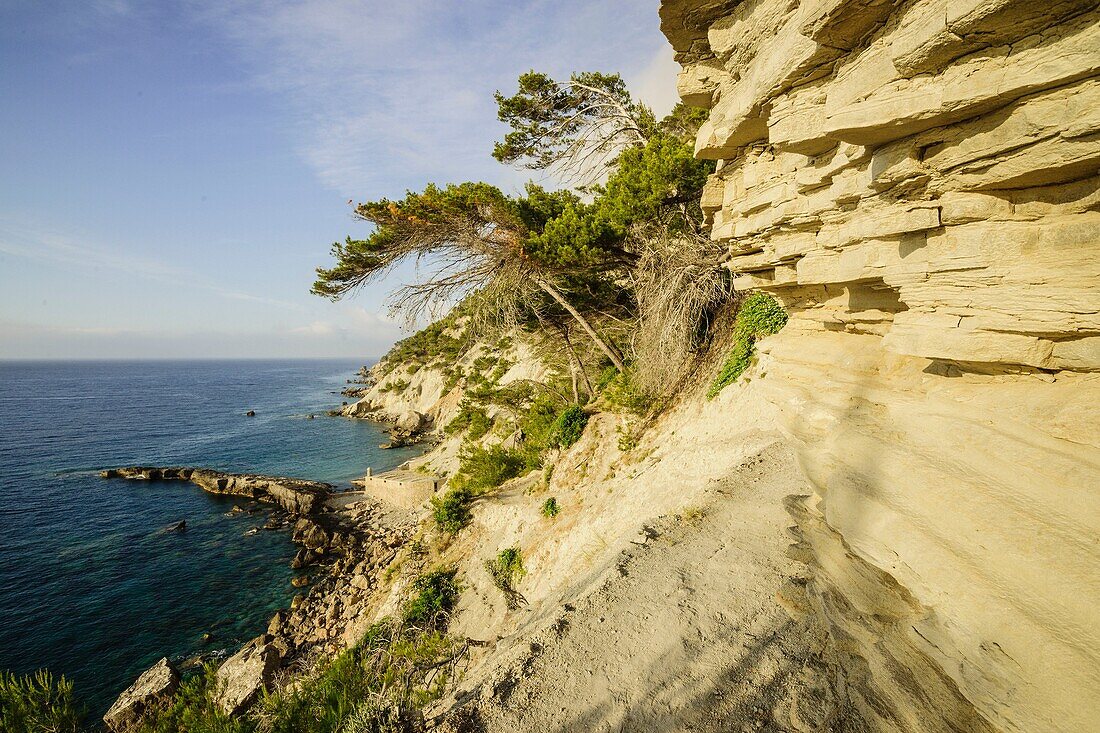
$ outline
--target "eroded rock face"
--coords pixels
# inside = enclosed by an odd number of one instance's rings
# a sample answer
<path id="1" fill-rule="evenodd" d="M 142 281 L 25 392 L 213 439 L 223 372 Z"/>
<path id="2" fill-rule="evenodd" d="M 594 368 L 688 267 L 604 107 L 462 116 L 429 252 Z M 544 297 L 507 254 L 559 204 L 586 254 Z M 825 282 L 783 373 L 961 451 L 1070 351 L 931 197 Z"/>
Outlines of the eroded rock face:
<path id="1" fill-rule="evenodd" d="M 141 720 L 145 713 L 162 704 L 176 692 L 180 683 L 179 673 L 167 658 L 163 658 L 146 671 L 124 692 L 120 695 L 103 718 L 107 728 L 113 731 L 125 731 Z"/>
<path id="2" fill-rule="evenodd" d="M 727 243 L 738 289 L 770 291 L 791 314 L 785 330 L 760 344 L 766 389 L 782 411 L 783 428 L 802 446 L 800 460 L 817 494 L 791 503 L 802 539 L 794 552 L 809 563 L 808 603 L 831 629 L 849 701 L 882 731 L 1071 731 L 1100 729 L 1100 708 L 1083 702 L 1100 697 L 1100 591 L 1095 581 L 1100 530 L 1100 133 L 1100 11 L 1093 2 L 1061 0 L 1041 6 L 1016 0 L 921 0 L 899 4 L 879 0 L 731 3 L 665 0 L 662 24 L 686 67 L 680 85 L 686 102 L 711 109 L 696 143 L 699 156 L 722 159 L 702 198 L 714 238 Z"/>

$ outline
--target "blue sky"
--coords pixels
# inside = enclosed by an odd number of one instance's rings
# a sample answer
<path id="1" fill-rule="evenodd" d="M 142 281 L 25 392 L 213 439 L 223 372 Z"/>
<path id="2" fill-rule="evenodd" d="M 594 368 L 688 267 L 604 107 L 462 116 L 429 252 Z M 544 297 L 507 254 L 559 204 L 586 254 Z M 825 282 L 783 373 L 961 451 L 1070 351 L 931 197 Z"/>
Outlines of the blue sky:
<path id="1" fill-rule="evenodd" d="M 330 243 L 367 230 L 351 218 L 348 202 L 398 195 L 432 181 L 486 180 L 516 191 L 528 175 L 496 164 L 488 152 L 504 130 L 496 120 L 492 92 L 513 89 L 517 75 L 533 67 L 562 77 L 574 70 L 620 71 L 636 93 L 662 113 L 674 103 L 676 64 L 658 28 L 657 1 L 621 0 L 403 0 L 267 0 L 71 0 L 0 0 L 0 358 L 376 356 L 403 333 L 385 308 L 385 287 L 373 288 L 337 305 L 308 294 L 315 266 L 327 263 Z"/>

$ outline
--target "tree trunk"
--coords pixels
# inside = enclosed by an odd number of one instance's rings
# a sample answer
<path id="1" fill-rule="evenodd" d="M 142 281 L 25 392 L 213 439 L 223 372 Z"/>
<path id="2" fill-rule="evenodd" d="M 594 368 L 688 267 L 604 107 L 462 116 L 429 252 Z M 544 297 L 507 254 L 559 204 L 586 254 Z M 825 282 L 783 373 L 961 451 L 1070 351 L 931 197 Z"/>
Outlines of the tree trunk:
<path id="1" fill-rule="evenodd" d="M 577 381 L 578 370 L 585 383 L 587 394 L 590 399 L 594 391 L 583 364 L 572 345 L 569 335 L 569 328 L 564 328 L 559 326 L 559 331 L 568 350 L 570 356 L 571 372 L 575 402 L 580 403 Z"/>
<path id="2" fill-rule="evenodd" d="M 541 278 L 535 278 L 536 284 L 548 294 L 572 316 L 581 326 L 598 347 L 612 362 L 620 372 L 625 372 L 625 365 L 621 355 L 613 345 L 607 342 L 598 334 L 594 328 L 562 295 L 558 290 Z"/>

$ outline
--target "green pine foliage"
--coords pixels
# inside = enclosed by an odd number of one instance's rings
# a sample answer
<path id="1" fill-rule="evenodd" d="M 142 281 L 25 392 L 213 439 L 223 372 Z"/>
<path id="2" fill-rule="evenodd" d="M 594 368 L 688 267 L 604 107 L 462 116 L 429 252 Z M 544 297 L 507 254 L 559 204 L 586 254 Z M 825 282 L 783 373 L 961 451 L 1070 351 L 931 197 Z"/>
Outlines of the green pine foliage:
<path id="1" fill-rule="evenodd" d="M 448 435 L 455 435 L 465 432 L 467 440 L 472 441 L 480 440 L 492 427 L 492 421 L 488 416 L 484 408 L 469 400 L 464 400 L 457 415 L 443 428 Z"/>
<path id="2" fill-rule="evenodd" d="M 444 568 L 419 576 L 412 584 L 413 593 L 404 606 L 399 620 L 384 619 L 369 628 L 357 645 L 333 658 L 322 661 L 294 685 L 266 693 L 247 716 L 228 718 L 215 703 L 216 667 L 208 666 L 203 673 L 186 680 L 170 703 L 162 709 L 151 711 L 133 733 L 324 733 L 361 733 L 416 731 L 417 709 L 438 698 L 452 679 L 448 673 L 464 652 L 464 643 L 444 633 L 460 592 L 454 569 Z M 75 728 L 39 727 L 25 729 L 34 733 Z"/>
<path id="3" fill-rule="evenodd" d="M 186 679 L 168 705 L 148 711 L 143 720 L 133 733 L 253 733 L 256 728 L 255 722 L 248 718 L 229 718 L 216 703 L 214 694 L 217 689 L 216 666 L 208 663 L 201 673 Z"/>
<path id="4" fill-rule="evenodd" d="M 589 416 L 579 404 L 571 404 L 559 413 L 550 426 L 548 441 L 550 445 L 562 448 L 568 448 L 579 440 L 589 420 Z"/>
<path id="5" fill-rule="evenodd" d="M 413 366 L 441 362 L 451 363 L 457 359 L 468 345 L 466 339 L 451 335 L 456 322 L 455 313 L 420 330 L 395 344 L 383 359 L 386 364 L 396 365 L 407 364 Z"/>
<path id="6" fill-rule="evenodd" d="M 8 733 L 38 733 L 42 732 L 75 733 L 78 729 L 84 713 L 74 704 L 72 683 L 63 677 L 55 678 L 46 670 L 22 676 L 0 670 L 0 729 Z"/>
<path id="7" fill-rule="evenodd" d="M 755 342 L 760 338 L 777 333 L 787 322 L 787 314 L 776 300 L 766 293 L 756 292 L 747 297 L 740 305 L 735 320 L 733 346 L 726 360 L 707 393 L 708 399 L 712 399 L 724 388 L 735 381 L 751 365 Z"/>
<path id="8" fill-rule="evenodd" d="M 460 592 L 456 579 L 456 570 L 452 568 L 442 568 L 418 577 L 413 584 L 415 595 L 407 602 L 402 611 L 402 621 L 405 625 L 437 628 L 444 625 L 458 599 Z"/>
<path id="9" fill-rule="evenodd" d="M 467 444 L 460 454 L 460 464 L 459 469 L 451 480 L 451 486 L 456 489 L 461 489 L 474 494 L 482 493 L 497 487 L 529 470 L 528 461 L 517 451 L 509 450 L 497 445 L 485 447 Z"/>

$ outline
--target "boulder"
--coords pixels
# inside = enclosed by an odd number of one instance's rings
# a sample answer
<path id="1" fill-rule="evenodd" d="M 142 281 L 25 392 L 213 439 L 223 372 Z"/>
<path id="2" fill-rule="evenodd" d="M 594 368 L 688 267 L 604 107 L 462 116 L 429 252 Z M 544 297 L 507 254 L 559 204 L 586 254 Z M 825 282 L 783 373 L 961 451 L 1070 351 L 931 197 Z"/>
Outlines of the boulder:
<path id="1" fill-rule="evenodd" d="M 303 518 L 298 521 L 295 526 L 292 538 L 294 542 L 298 543 L 310 550 L 323 552 L 328 546 L 330 542 L 330 537 L 320 525 L 310 520 Z"/>
<path id="2" fill-rule="evenodd" d="M 124 731 L 138 722 L 149 711 L 162 704 L 176 692 L 180 683 L 179 673 L 167 658 L 161 658 L 154 666 L 147 670 L 125 691 L 119 696 L 103 718 L 108 729 L 114 731 Z"/>
<path id="3" fill-rule="evenodd" d="M 291 569 L 299 569 L 315 563 L 317 559 L 317 554 L 307 548 L 301 548 L 295 555 L 291 563 Z"/>
<path id="4" fill-rule="evenodd" d="M 237 715 L 246 711 L 257 699 L 260 694 L 270 686 L 286 652 L 285 643 L 274 640 L 271 635 L 265 634 L 254 639 L 222 664 L 216 674 L 218 690 L 215 694 L 215 701 L 221 710 L 228 715 Z"/>
<path id="5" fill-rule="evenodd" d="M 395 423 L 395 427 L 400 431 L 411 434 L 422 430 L 426 421 L 425 416 L 416 411 L 408 410 L 399 415 Z"/>

